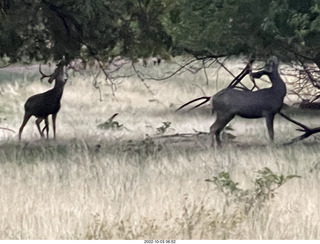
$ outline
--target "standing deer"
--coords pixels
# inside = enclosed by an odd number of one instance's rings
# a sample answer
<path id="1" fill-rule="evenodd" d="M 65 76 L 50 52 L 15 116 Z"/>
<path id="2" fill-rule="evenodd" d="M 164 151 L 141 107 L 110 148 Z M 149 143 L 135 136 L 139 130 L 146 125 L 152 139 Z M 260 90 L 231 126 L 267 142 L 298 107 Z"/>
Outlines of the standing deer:
<path id="1" fill-rule="evenodd" d="M 25 109 L 25 113 L 23 121 L 21 126 L 19 130 L 19 140 L 21 140 L 21 135 L 24 127 L 27 123 L 31 116 L 35 116 L 37 118 L 36 123 L 38 129 L 41 137 L 44 137 L 43 133 L 46 129 L 47 138 L 49 137 L 49 133 L 48 116 L 52 114 L 52 118 L 54 138 L 56 138 L 56 117 L 61 105 L 60 102 L 63 92 L 64 86 L 67 80 L 65 79 L 66 73 L 65 69 L 66 61 L 62 60 L 57 65 L 57 67 L 51 75 L 46 75 L 41 72 L 41 65 L 39 68 L 40 73 L 42 74 L 42 78 L 49 77 L 48 83 L 52 83 L 55 79 L 55 83 L 54 87 L 46 92 L 32 96 L 27 100 L 24 107 Z M 41 131 L 40 124 L 45 119 L 45 127 Z"/>
<path id="2" fill-rule="evenodd" d="M 216 112 L 216 121 L 210 126 L 210 131 L 212 138 L 212 145 L 214 145 L 214 140 L 216 139 L 218 145 L 221 146 L 220 134 L 224 127 L 237 115 L 249 119 L 266 117 L 266 123 L 270 139 L 273 141 L 274 137 L 273 122 L 274 124 L 274 117 L 276 113 L 280 112 L 283 104 L 283 100 L 286 94 L 286 87 L 278 72 L 278 68 L 279 62 L 277 57 L 274 56 L 269 58 L 263 70 L 251 74 L 253 78 L 259 78 L 263 75 L 267 75 L 273 85 L 270 88 L 262 89 L 255 91 L 246 90 L 229 87 L 220 91 L 210 98 L 212 110 Z M 196 101 L 200 99 L 206 99 L 208 102 L 208 96 L 193 100 Z M 191 103 L 192 101 L 179 108 L 180 109 L 186 105 Z"/>

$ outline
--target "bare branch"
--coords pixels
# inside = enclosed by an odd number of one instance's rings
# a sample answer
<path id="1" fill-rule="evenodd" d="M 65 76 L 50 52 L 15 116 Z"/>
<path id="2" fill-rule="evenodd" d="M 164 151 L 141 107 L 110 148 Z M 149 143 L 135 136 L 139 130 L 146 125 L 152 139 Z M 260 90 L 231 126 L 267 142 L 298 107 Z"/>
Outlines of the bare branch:
<path id="1" fill-rule="evenodd" d="M 216 59 L 228 56 L 224 54 L 216 54 L 211 50 L 209 50 L 209 48 L 204 49 L 206 50 L 199 51 L 193 50 L 189 48 L 184 48 L 185 51 L 190 54 L 194 56 L 197 60 L 210 59 Z"/>
<path id="2" fill-rule="evenodd" d="M 253 61 L 252 59 L 247 65 L 238 76 L 234 78 L 232 82 L 229 84 L 228 88 L 235 88 L 238 83 L 250 72 L 251 72 L 251 65 Z M 186 106 L 190 104 L 200 100 L 204 100 L 199 104 L 195 106 L 188 110 L 190 111 L 201 106 L 209 101 L 212 98 L 209 96 L 204 96 L 192 100 L 186 103 L 179 107 L 176 111 L 178 111 L 185 107 Z"/>
<path id="3" fill-rule="evenodd" d="M 307 128 L 303 130 L 299 130 L 305 132 L 304 134 L 291 140 L 290 142 L 286 143 L 283 144 L 285 145 L 289 145 L 294 143 L 305 139 L 309 137 L 314 134 L 319 133 L 320 133 L 320 127 L 312 128 L 308 128 L 307 126 Z"/>
<path id="4" fill-rule="evenodd" d="M 101 88 L 100 87 L 98 83 L 97 79 L 100 74 L 100 70 L 102 69 L 99 69 L 99 72 L 95 75 L 97 76 L 94 76 L 93 80 L 93 84 L 94 88 L 98 90 L 99 92 L 100 101 L 103 101 L 102 96 Z M 93 71 L 91 71 L 91 75 L 93 76 Z"/>
<path id="5" fill-rule="evenodd" d="M 310 128 L 303 124 L 297 121 L 292 119 L 286 115 L 281 112 L 279 112 L 280 115 L 289 121 L 297 125 L 303 129 L 296 129 L 299 131 L 305 132 L 302 135 L 291 140 L 290 142 L 284 143 L 284 145 L 289 145 L 294 143 L 305 139 L 309 137 L 314 134 L 319 133 L 320 133 L 320 127 L 312 128 Z"/>
<path id="6" fill-rule="evenodd" d="M 315 65 L 311 64 L 307 64 L 300 60 L 297 64 L 292 64 L 290 68 L 284 69 L 282 73 L 287 77 L 294 78 L 290 80 L 287 80 L 287 84 L 288 84 L 290 88 L 289 90 L 289 94 L 299 96 L 297 97 L 303 101 L 308 100 L 312 102 L 316 100 L 320 97 L 320 68 Z"/>
<path id="7" fill-rule="evenodd" d="M 208 86 L 209 85 L 209 81 L 208 76 L 206 71 L 205 60 L 202 61 L 203 66 L 204 74 L 206 78 L 206 85 Z"/>
<path id="8" fill-rule="evenodd" d="M 103 65 L 99 58 L 95 57 L 95 58 L 98 63 L 100 70 L 104 73 L 106 81 L 108 81 L 109 80 L 111 84 L 112 85 L 110 85 L 113 97 L 117 100 L 115 93 L 115 85 L 109 77 L 109 73 L 107 72 L 103 66 Z"/>
<path id="9" fill-rule="evenodd" d="M 132 61 L 132 66 L 137 75 L 140 79 L 144 85 L 148 90 L 151 94 L 152 95 L 154 96 L 154 94 L 150 88 L 145 82 L 143 78 L 141 77 L 140 73 L 136 68 L 133 62 Z"/>
<path id="10" fill-rule="evenodd" d="M 168 135 L 164 135 L 151 137 L 151 138 L 156 139 L 165 138 L 182 137 L 190 137 L 202 135 L 207 135 L 211 134 L 209 132 L 205 132 L 197 131 L 195 129 L 195 133 L 179 133 Z"/>
<path id="11" fill-rule="evenodd" d="M 15 131 L 11 129 L 4 127 L 0 127 L 1 130 L 7 130 L 11 132 L 15 133 Z"/>
<path id="12" fill-rule="evenodd" d="M 197 84 L 191 84 L 199 88 L 205 97 L 206 96 L 207 96 L 205 92 L 202 87 Z"/>
<path id="13" fill-rule="evenodd" d="M 231 76 L 235 78 L 236 77 L 224 64 L 224 63 L 227 59 L 227 58 L 222 62 L 221 63 L 218 59 L 216 60 L 218 64 L 226 70 Z"/>
<path id="14" fill-rule="evenodd" d="M 156 78 L 149 76 L 151 77 L 145 78 L 143 79 L 149 79 L 158 81 L 162 81 L 170 78 L 177 74 L 182 70 L 186 68 L 187 66 L 196 61 L 199 61 L 196 59 L 192 59 L 192 60 L 183 65 L 178 65 L 181 67 L 179 68 L 175 71 L 169 75 L 165 77 L 161 78 Z M 140 75 L 139 77 L 141 79 L 142 79 Z"/>
<path id="15" fill-rule="evenodd" d="M 250 60 L 249 62 L 239 75 L 235 77 L 233 81 L 229 84 L 228 88 L 232 88 L 236 87 L 236 86 L 247 74 L 251 73 L 252 68 L 252 64 L 254 60 Z M 255 86 L 255 81 L 254 84 Z"/>
<path id="16" fill-rule="evenodd" d="M 292 119 L 288 116 L 281 112 L 279 112 L 279 116 L 280 115 L 289 121 L 297 125 L 302 128 L 303 128 L 303 130 L 309 129 L 308 128 L 308 127 L 301 123 L 297 121 Z"/>

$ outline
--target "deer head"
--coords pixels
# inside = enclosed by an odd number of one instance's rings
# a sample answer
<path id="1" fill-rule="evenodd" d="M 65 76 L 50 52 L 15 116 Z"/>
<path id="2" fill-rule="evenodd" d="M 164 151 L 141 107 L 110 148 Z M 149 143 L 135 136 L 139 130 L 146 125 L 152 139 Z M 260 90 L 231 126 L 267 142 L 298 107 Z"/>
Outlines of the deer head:
<path id="1" fill-rule="evenodd" d="M 48 75 L 44 74 L 41 69 L 41 63 L 39 66 L 39 71 L 42 76 L 40 79 L 42 82 L 42 79 L 47 78 L 49 78 L 48 81 L 51 84 L 55 79 L 59 78 L 63 80 L 66 82 L 68 78 L 66 64 L 67 66 L 67 62 L 63 59 L 64 60 L 59 61 L 57 65 L 57 67 L 52 74 Z"/>
<path id="2" fill-rule="evenodd" d="M 278 58 L 276 56 L 273 56 L 269 57 L 264 68 L 264 71 L 268 73 L 272 73 L 273 71 L 274 70 L 278 68 L 279 62 Z"/>

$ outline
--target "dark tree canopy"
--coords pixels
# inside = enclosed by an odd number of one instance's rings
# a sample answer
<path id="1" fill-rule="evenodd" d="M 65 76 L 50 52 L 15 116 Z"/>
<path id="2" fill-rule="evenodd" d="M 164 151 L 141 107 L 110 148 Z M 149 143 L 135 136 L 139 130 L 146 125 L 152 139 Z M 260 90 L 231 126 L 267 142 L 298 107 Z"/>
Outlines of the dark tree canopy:
<path id="1" fill-rule="evenodd" d="M 290 60 L 301 59 L 316 62 L 320 67 L 320 42 L 318 41 L 320 36 L 320 1 L 316 0 L 295 1 L 293 0 L 243 0 L 239 1 L 235 0 L 217 0 L 213 1 L 207 0 L 198 1 L 186 0 L 179 0 L 174 2 L 167 14 L 168 23 L 166 23 L 167 31 L 173 38 L 176 45 L 183 47 L 195 54 L 223 56 L 236 55 L 247 55 L 255 57 L 264 57 L 271 54 L 279 55 L 281 59 Z"/>
<path id="2" fill-rule="evenodd" d="M 315 63 L 320 67 L 320 0 L 306 0 L 302 1 L 288 0 L 194 0 L 78 0 L 0 0 L 0 57 L 6 56 L 10 58 L 10 62 L 55 59 L 60 59 L 63 55 L 70 59 L 81 57 L 82 59 L 95 58 L 102 60 L 118 55 L 129 57 L 133 59 L 157 55 L 168 57 L 172 55 L 187 53 L 197 56 L 218 57 L 224 56 L 241 55 L 264 58 L 271 54 L 278 55 L 283 61 L 301 60 Z"/>
<path id="3" fill-rule="evenodd" d="M 161 53 L 165 56 L 172 44 L 171 37 L 166 34 L 160 20 L 160 16 L 163 12 L 163 5 L 161 1 L 135 0 L 51 0 L 5 0 L 1 2 L 0 45 L 0 56 L 8 56 L 12 62 L 19 61 L 58 59 L 65 55 L 69 59 L 81 57 L 85 58 L 92 57 L 102 59 L 107 58 L 113 55 L 121 55 L 133 58 Z"/>

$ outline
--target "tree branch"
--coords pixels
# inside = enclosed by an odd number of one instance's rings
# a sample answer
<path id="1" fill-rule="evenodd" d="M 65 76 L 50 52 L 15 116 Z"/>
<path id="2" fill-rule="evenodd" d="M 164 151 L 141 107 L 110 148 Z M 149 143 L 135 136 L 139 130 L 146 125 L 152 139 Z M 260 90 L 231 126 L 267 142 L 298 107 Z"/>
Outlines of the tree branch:
<path id="1" fill-rule="evenodd" d="M 252 71 L 252 64 L 254 60 L 250 60 L 246 66 L 241 72 L 238 76 L 235 77 L 233 81 L 229 84 L 228 88 L 232 88 L 236 87 L 237 84 L 240 83 L 243 78 Z M 254 84 L 255 86 L 255 81 Z M 244 86 L 243 83 L 242 85 Z"/>
<path id="2" fill-rule="evenodd" d="M 210 59 L 216 59 L 224 57 L 228 56 L 227 55 L 223 54 L 215 54 L 209 50 L 205 50 L 199 51 L 193 50 L 189 48 L 183 48 L 185 52 L 186 52 L 194 56 L 195 58 L 199 60 Z"/>
<path id="3" fill-rule="evenodd" d="M 319 133 L 320 133 L 320 127 L 312 128 L 310 128 L 303 124 L 297 121 L 292 119 L 286 115 L 281 112 L 279 112 L 280 115 L 289 121 L 297 125 L 303 129 L 298 129 L 296 130 L 304 132 L 304 134 L 291 140 L 290 142 L 284 143 L 284 145 L 289 145 L 295 143 L 295 142 L 303 140 L 309 137 L 314 134 Z"/>
<path id="4" fill-rule="evenodd" d="M 202 135 L 208 135 L 211 133 L 207 132 L 203 132 L 194 130 L 196 132 L 194 133 L 179 133 L 168 135 L 154 136 L 150 138 L 156 139 L 165 138 L 182 137 L 190 137 Z"/>
<path id="5" fill-rule="evenodd" d="M 179 65 L 181 66 L 175 71 L 169 75 L 165 77 L 161 78 L 155 78 L 150 76 L 148 77 L 143 77 L 141 76 L 139 71 L 135 68 L 134 64 L 132 63 L 133 68 L 138 76 L 142 81 L 147 79 L 151 80 L 162 81 L 168 79 L 172 77 L 178 73 L 182 70 L 186 68 L 187 66 L 196 61 L 198 60 L 196 59 L 192 59 L 192 60 L 183 65 Z"/>
<path id="6" fill-rule="evenodd" d="M 151 94 L 153 97 L 154 95 L 154 94 L 151 89 L 146 83 L 144 80 L 144 79 L 140 74 L 140 73 L 136 68 L 133 62 L 132 61 L 132 66 L 135 72 L 140 79 L 141 81 Z"/>
<path id="7" fill-rule="evenodd" d="M 11 132 L 15 133 L 15 131 L 11 129 L 3 127 L 0 127 L 1 130 L 7 130 Z"/>

